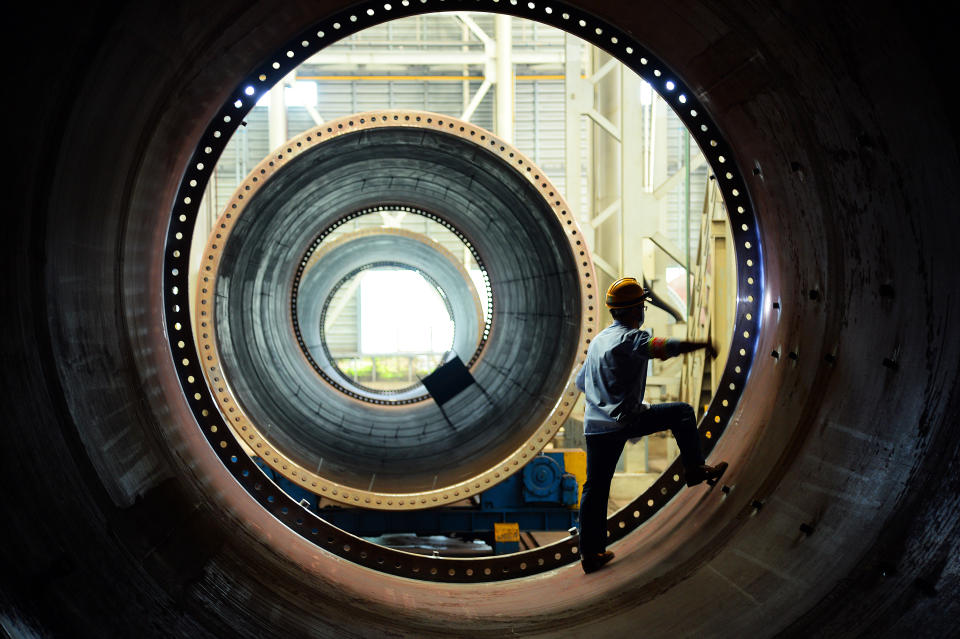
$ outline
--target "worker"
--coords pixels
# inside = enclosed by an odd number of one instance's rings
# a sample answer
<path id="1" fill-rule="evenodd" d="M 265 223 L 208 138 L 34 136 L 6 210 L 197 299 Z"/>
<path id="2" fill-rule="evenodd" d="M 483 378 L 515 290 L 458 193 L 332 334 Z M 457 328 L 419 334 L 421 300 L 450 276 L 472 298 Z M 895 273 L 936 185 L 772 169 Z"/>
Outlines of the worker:
<path id="1" fill-rule="evenodd" d="M 689 404 L 679 402 L 650 405 L 643 403 L 648 361 L 652 358 L 665 359 L 704 348 L 712 356 L 717 356 L 710 343 L 651 337 L 650 333 L 641 329 L 648 293 L 634 278 L 626 277 L 615 281 L 607 290 L 606 301 L 614 322 L 598 334 L 589 345 L 586 360 L 576 379 L 577 386 L 585 395 L 584 429 L 587 453 L 587 474 L 580 505 L 580 544 L 582 569 L 588 574 L 602 567 L 614 557 L 614 553 L 606 550 L 606 527 L 608 498 L 613 475 L 626 441 L 664 430 L 671 430 L 679 448 L 687 487 L 706 481 L 716 481 L 727 467 L 725 462 L 713 467 L 706 464 L 701 450 L 695 412 Z"/>

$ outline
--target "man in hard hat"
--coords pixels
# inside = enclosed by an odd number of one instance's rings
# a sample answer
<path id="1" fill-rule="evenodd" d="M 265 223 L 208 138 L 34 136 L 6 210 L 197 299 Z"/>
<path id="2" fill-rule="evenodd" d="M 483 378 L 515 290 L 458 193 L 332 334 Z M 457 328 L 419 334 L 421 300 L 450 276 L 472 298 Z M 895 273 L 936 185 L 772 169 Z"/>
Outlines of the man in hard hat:
<path id="1" fill-rule="evenodd" d="M 605 302 L 615 322 L 598 334 L 589 346 L 586 361 L 576 377 L 576 385 L 585 395 L 584 425 L 587 453 L 587 473 L 580 504 L 580 544 L 583 570 L 588 573 L 597 570 L 613 558 L 613 553 L 606 550 L 607 505 L 610 487 L 617 463 L 627 440 L 670 429 L 676 439 L 685 471 L 686 485 L 692 486 L 719 478 L 728 465 L 724 461 L 715 467 L 706 465 L 700 446 L 695 412 L 689 404 L 680 402 L 649 405 L 643 403 L 648 361 L 652 358 L 665 359 L 704 348 L 714 356 L 715 352 L 709 343 L 650 337 L 650 333 L 641 329 L 648 292 L 632 277 L 618 279 L 608 289 Z"/>

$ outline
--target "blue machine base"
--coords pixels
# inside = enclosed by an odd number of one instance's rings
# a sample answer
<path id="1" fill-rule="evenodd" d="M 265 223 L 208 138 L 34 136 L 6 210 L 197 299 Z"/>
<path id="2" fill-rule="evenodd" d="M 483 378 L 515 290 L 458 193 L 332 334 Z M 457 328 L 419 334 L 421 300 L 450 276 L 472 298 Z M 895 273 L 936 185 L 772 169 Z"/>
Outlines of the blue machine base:
<path id="1" fill-rule="evenodd" d="M 532 508 L 494 510 L 466 508 L 444 508 L 419 511 L 379 511 L 334 507 L 317 510 L 319 516 L 336 526 L 359 536 L 376 536 L 384 534 L 414 532 L 421 535 L 476 534 L 484 532 L 492 534 L 495 523 L 517 523 L 521 531 L 564 531 L 577 525 L 579 511 L 561 507 L 536 509 Z"/>
<path id="2" fill-rule="evenodd" d="M 440 535 L 454 535 L 466 538 L 493 540 L 495 523 L 517 523 L 520 531 L 565 531 L 577 526 L 579 513 L 577 508 L 578 486 L 574 476 L 565 472 L 563 452 L 551 453 L 537 456 L 522 470 L 496 486 L 474 497 L 479 502 L 472 506 L 459 506 L 411 511 L 384 511 L 335 506 L 318 507 L 317 495 L 277 474 L 258 457 L 255 461 L 269 478 L 303 506 L 339 528 L 361 537 L 377 537 L 382 535 L 413 533 L 421 536 Z M 498 552 L 509 552 L 505 548 Z"/>

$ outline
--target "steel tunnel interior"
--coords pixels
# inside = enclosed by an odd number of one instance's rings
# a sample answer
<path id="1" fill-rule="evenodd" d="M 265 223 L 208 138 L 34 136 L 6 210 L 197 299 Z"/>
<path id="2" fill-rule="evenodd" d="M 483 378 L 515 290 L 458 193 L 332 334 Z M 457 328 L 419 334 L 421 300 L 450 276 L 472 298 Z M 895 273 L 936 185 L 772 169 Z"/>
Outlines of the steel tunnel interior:
<path id="1" fill-rule="evenodd" d="M 948 9 L 868 3 L 642 2 L 423 2 L 422 10 L 583 11 L 624 31 L 658 55 L 693 90 L 732 145 L 733 159 L 746 176 L 766 252 L 756 360 L 730 425 L 711 455 L 730 461 L 730 495 L 683 490 L 657 516 L 613 546 L 619 558 L 605 570 L 585 577 L 575 563 L 531 577 L 479 584 L 436 583 L 383 575 L 325 552 L 291 533 L 238 487 L 205 441 L 177 382 L 162 320 L 160 287 L 165 224 L 196 140 L 241 78 L 298 32 L 356 3 L 333 0 L 194 3 L 150 1 L 19 8 L 12 16 L 7 84 L 33 93 L 8 105 L 13 157 L 3 249 L 3 529 L 0 547 L 0 626 L 11 636 L 355 637 L 634 636 L 664 637 L 955 636 L 960 612 L 960 392 L 959 288 L 956 271 L 958 135 L 948 96 L 952 38 Z"/>
<path id="2" fill-rule="evenodd" d="M 298 302 L 295 317 L 302 334 L 302 347 L 323 371 L 362 395 L 367 401 L 385 396 L 388 401 L 423 401 L 425 390 L 419 381 L 411 383 L 412 388 L 405 388 L 384 393 L 349 379 L 332 361 L 334 356 L 326 343 L 325 336 L 335 297 L 362 270 L 392 264 L 418 273 L 446 294 L 445 305 L 454 325 L 454 334 L 450 349 L 456 353 L 475 353 L 485 325 L 480 297 L 468 274 L 449 251 L 437 250 L 428 243 L 432 241 L 426 235 L 386 228 L 355 232 L 336 241 L 330 242 L 312 254 L 304 269 L 298 289 Z M 320 259 L 313 258 L 322 252 L 323 269 L 318 268 Z"/>
<path id="3" fill-rule="evenodd" d="M 570 371 L 580 345 L 581 279 L 564 227 L 528 180 L 493 155 L 478 153 L 477 143 L 428 129 L 394 127 L 347 133 L 308 148 L 262 182 L 263 188 L 241 200 L 226 230 L 218 225 L 211 241 L 223 250 L 213 281 L 202 284 L 210 298 L 223 373 L 254 422 L 271 425 L 271 437 L 305 468 L 323 467 L 323 474 L 360 489 L 388 486 L 390 494 L 424 491 L 481 473 L 511 453 L 537 431 L 569 383 Z M 331 226 L 357 211 L 391 202 L 413 203 L 462 233 L 475 255 L 482 256 L 490 285 L 497 293 L 489 339 L 479 333 L 483 320 L 474 318 L 473 336 L 455 350 L 463 362 L 471 362 L 476 383 L 440 408 L 433 400 L 382 407 L 335 390 L 310 367 L 289 329 L 290 298 L 275 292 L 288 290 L 306 249 Z M 313 295 L 312 281 L 337 282 L 341 273 L 337 262 L 322 257 L 296 288 L 297 313 L 310 314 L 311 299 L 327 300 L 326 295 Z M 365 237 L 349 271 L 377 260 L 377 245 Z M 411 248 L 395 239 L 384 247 L 399 259 Z M 465 308 L 476 314 L 478 307 L 471 299 Z"/>

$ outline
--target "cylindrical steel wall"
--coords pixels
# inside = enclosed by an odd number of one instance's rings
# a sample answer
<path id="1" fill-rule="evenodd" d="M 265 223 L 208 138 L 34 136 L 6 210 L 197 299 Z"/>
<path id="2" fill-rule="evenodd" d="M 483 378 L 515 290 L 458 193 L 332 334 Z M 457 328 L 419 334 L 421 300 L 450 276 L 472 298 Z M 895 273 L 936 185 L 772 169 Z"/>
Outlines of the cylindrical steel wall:
<path id="1" fill-rule="evenodd" d="M 849 6 L 648 3 L 591 2 L 589 10 L 623 28 L 660 55 L 697 93 L 734 147 L 735 160 L 748 175 L 768 256 L 758 358 L 737 413 L 715 453 L 731 461 L 729 497 L 685 490 L 644 527 L 617 544 L 618 561 L 591 577 L 570 566 L 532 578 L 469 586 L 420 582 L 377 574 L 330 555 L 291 534 L 236 485 L 207 446 L 176 383 L 161 320 L 159 284 L 165 220 L 194 141 L 239 79 L 293 34 L 349 2 L 320 3 L 141 3 L 38 16 L 19 25 L 33 40 L 15 57 L 13 74 L 44 97 L 15 112 L 17 174 L 10 183 L 4 295 L 4 532 L 0 624 L 64 636 L 429 636 L 470 635 L 629 636 L 641 627 L 648 636 L 946 635 L 954 631 L 958 607 L 958 341 L 953 325 L 960 312 L 955 269 L 957 143 L 935 64 L 947 49 L 945 21 L 865 3 Z M 54 68 L 61 84 L 35 84 Z"/>

